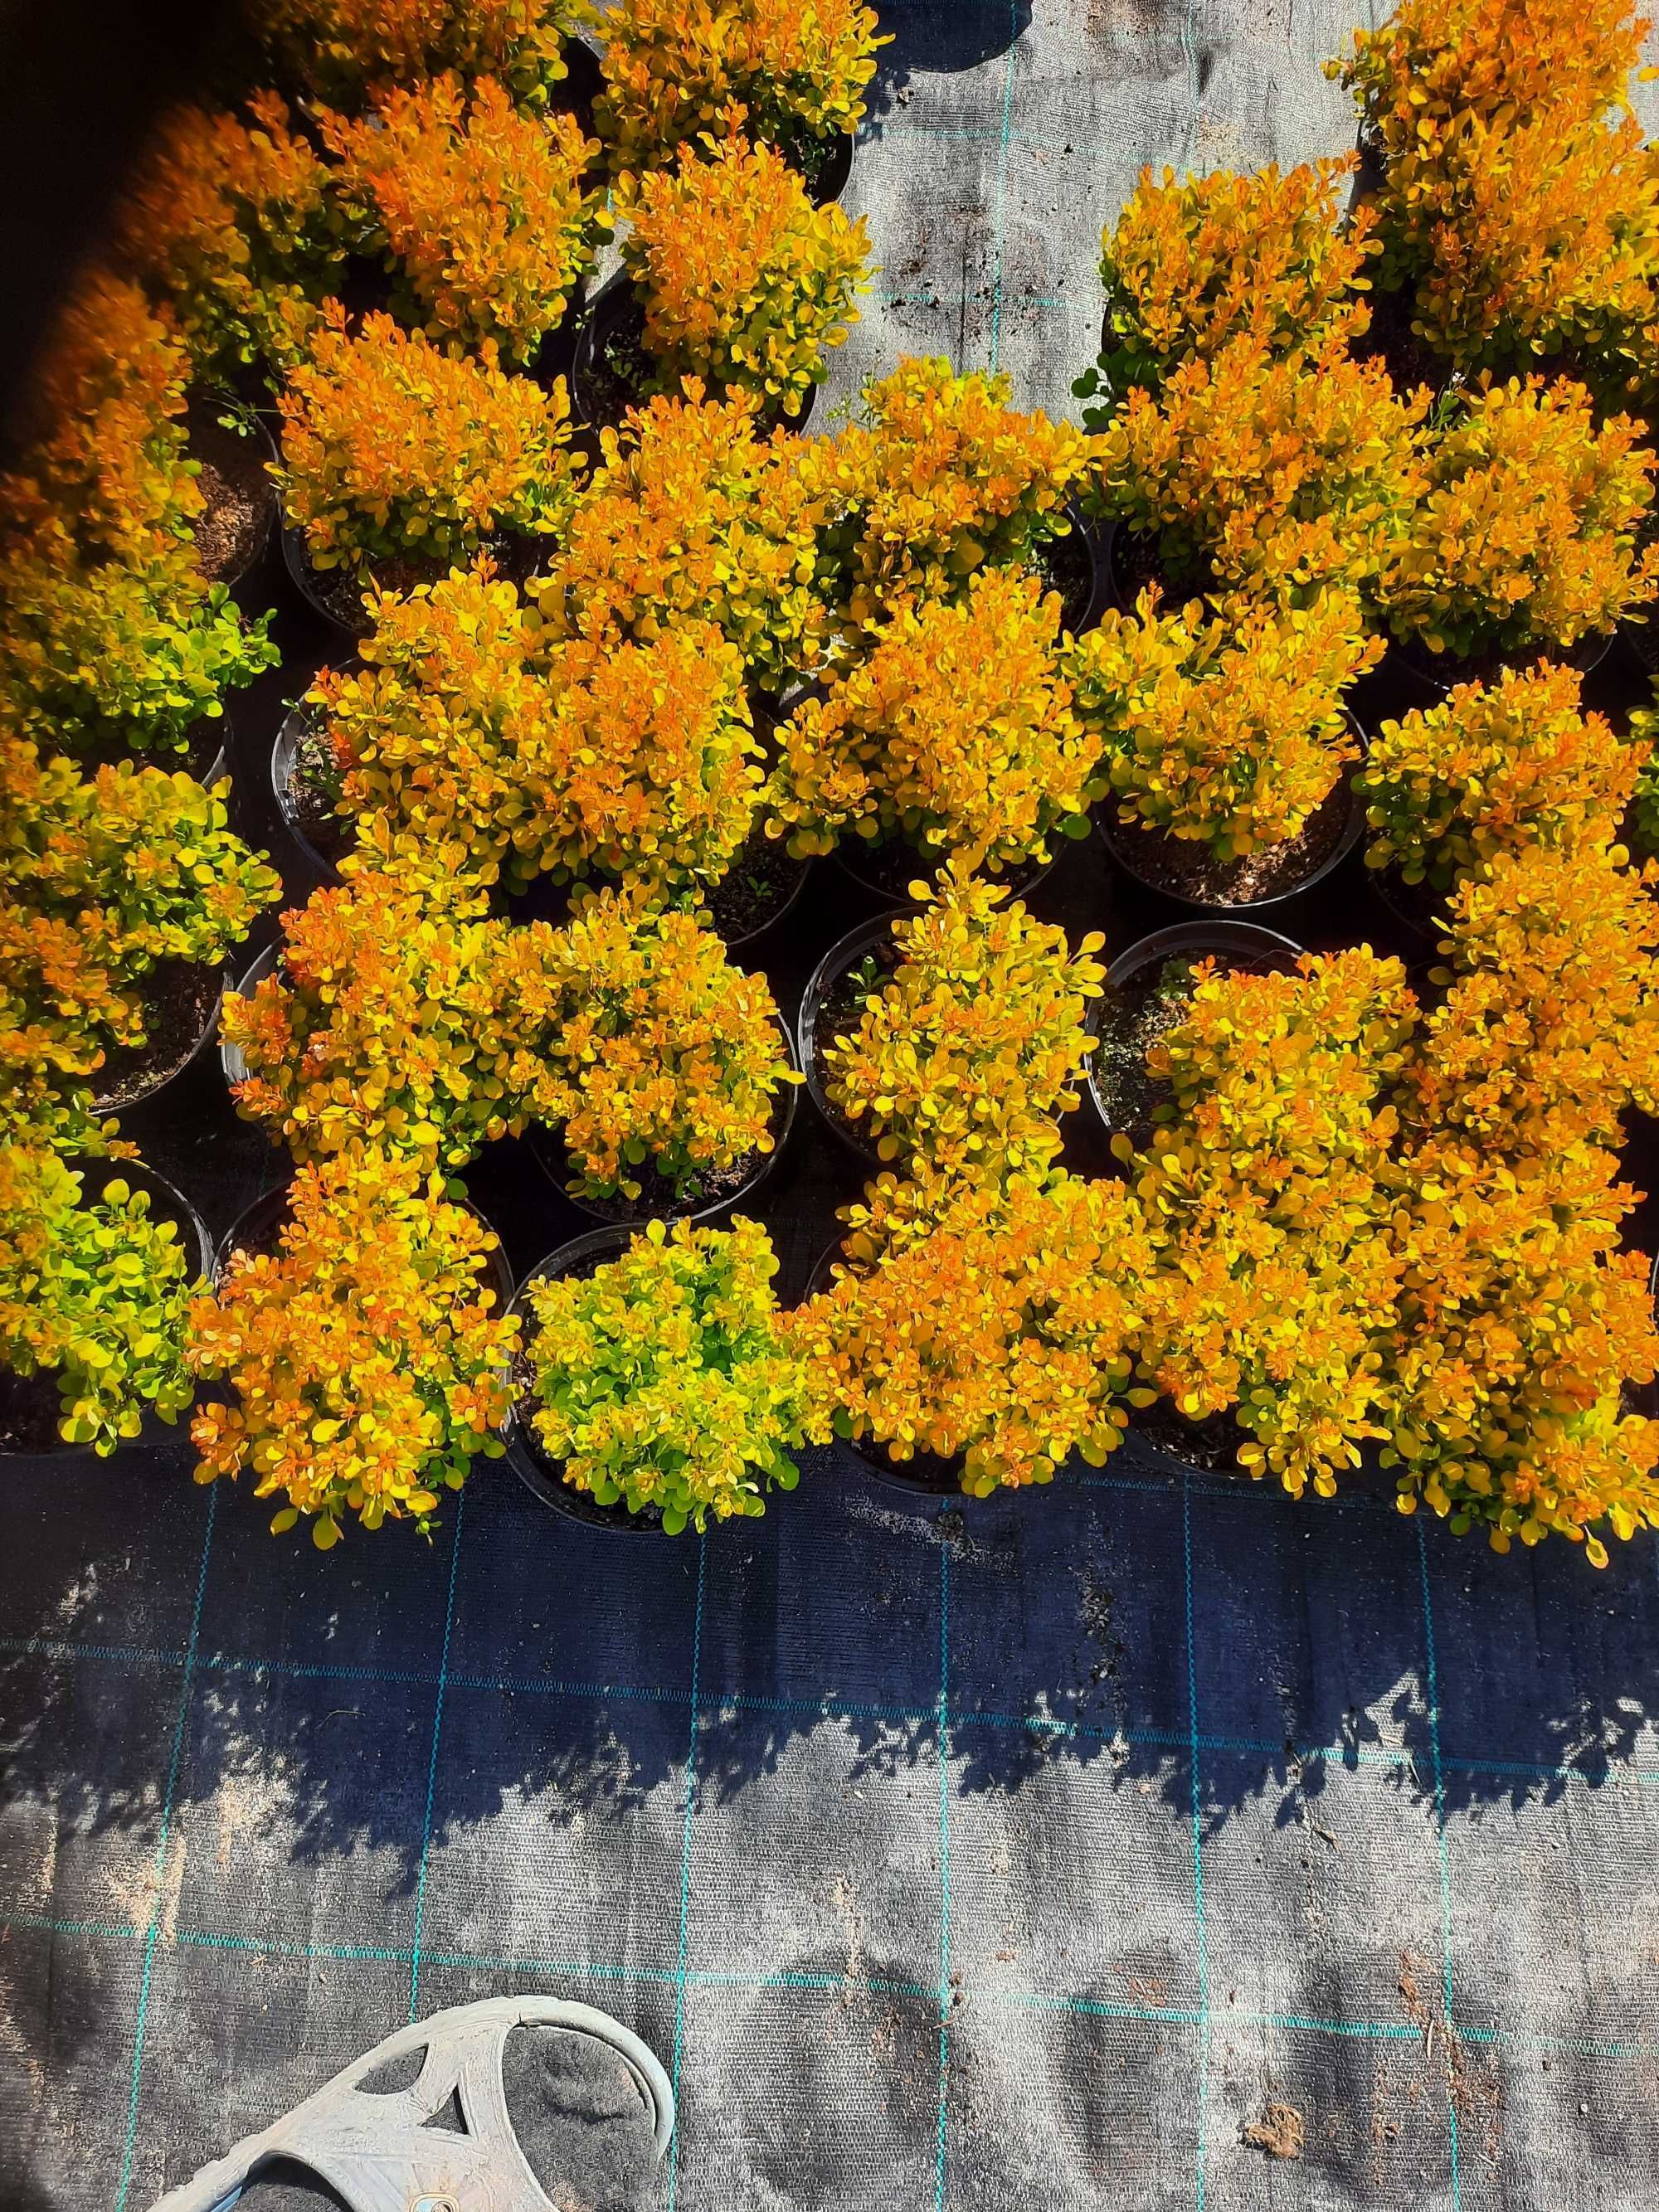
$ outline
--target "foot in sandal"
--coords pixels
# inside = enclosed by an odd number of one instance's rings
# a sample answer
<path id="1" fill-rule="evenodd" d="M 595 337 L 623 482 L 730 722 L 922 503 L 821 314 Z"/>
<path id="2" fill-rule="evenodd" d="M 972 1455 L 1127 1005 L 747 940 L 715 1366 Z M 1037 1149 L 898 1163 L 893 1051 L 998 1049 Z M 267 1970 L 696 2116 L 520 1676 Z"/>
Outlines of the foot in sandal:
<path id="1" fill-rule="evenodd" d="M 497 1998 L 441 2012 L 395 2033 L 260 2135 L 248 2138 L 156 2204 L 159 2212 L 635 2212 L 646 2203 L 651 2171 L 665 2150 L 675 2123 L 672 2090 L 660 2063 L 637 2035 L 592 2008 L 539 1997 Z"/>

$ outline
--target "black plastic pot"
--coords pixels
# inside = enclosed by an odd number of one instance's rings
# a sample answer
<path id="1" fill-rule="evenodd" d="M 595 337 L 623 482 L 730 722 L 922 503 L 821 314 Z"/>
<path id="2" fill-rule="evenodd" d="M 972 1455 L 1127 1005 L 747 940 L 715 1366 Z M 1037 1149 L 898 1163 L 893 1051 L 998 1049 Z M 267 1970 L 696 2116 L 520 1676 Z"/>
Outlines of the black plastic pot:
<path id="1" fill-rule="evenodd" d="M 288 708 L 273 744 L 270 770 L 271 791 L 282 821 L 323 882 L 332 884 L 340 882 L 338 861 L 323 850 L 305 822 L 296 779 L 298 747 L 309 729 L 310 715 L 304 700 Z M 355 839 L 354 824 L 342 817 L 341 833 L 348 849 Z"/>
<path id="2" fill-rule="evenodd" d="M 262 468 L 279 461 L 277 444 L 263 416 L 253 414 L 249 435 L 225 428 L 219 419 L 227 404 L 210 393 L 191 403 L 185 416 L 189 458 L 222 468 L 224 462 L 252 456 Z M 251 541 L 240 560 L 209 577 L 209 580 L 222 583 L 233 592 L 249 578 L 266 554 L 279 508 L 279 496 L 275 481 L 266 475 L 258 504 L 258 519 Z"/>
<path id="3" fill-rule="evenodd" d="M 369 635 L 373 625 L 365 611 L 351 621 L 324 596 L 307 554 L 303 532 L 285 523 L 281 532 L 284 562 L 290 581 L 307 606 L 336 634 L 358 642 Z"/>
<path id="4" fill-rule="evenodd" d="M 757 1157 L 751 1171 L 740 1184 L 714 1201 L 702 1206 L 655 1202 L 641 1194 L 640 1200 L 600 1200 L 579 1196 L 568 1188 L 570 1165 L 563 1143 L 556 1132 L 541 1123 L 531 1123 L 526 1139 L 534 1157 L 564 1197 L 583 1214 L 629 1234 L 653 1218 L 703 1223 L 714 1221 L 750 1200 L 775 1172 L 787 1148 L 796 1119 L 798 1085 L 785 1083 L 775 1100 L 773 1150 Z M 796 1069 L 795 1051 L 787 1027 L 780 1018 L 775 1024 L 789 1067 Z"/>
<path id="5" fill-rule="evenodd" d="M 593 299 L 577 327 L 568 378 L 573 419 L 592 432 L 619 428 L 628 407 L 645 404 L 656 394 L 646 382 L 625 394 L 619 392 L 614 380 L 602 375 L 596 368 L 595 351 L 619 333 L 632 332 L 641 362 L 651 360 L 643 341 L 644 311 L 625 270 L 608 282 Z M 797 434 L 804 429 L 816 404 L 818 386 L 810 386 L 799 410 L 793 414 L 762 413 L 761 428 L 781 427 Z"/>
<path id="6" fill-rule="evenodd" d="M 210 1280 L 214 1267 L 213 1243 L 205 1224 L 188 1199 L 172 1182 L 140 1160 L 78 1158 L 67 1163 L 82 1176 L 82 1204 L 95 1203 L 110 1181 L 118 1178 L 149 1195 L 151 1218 L 172 1221 L 177 1228 L 179 1243 L 195 1278 Z M 139 1437 L 122 1443 L 121 1452 L 177 1444 L 188 1437 L 188 1414 L 171 1425 L 148 1411 Z M 58 1434 L 55 1413 L 50 1439 L 25 1454 L 0 1445 L 0 1459 L 83 1452 L 90 1447 L 69 1443 Z M 53 1376 L 25 1379 L 25 1388 L 42 1383 L 55 1405 L 57 1386 Z M 0 1389 L 14 1382 L 9 1374 L 0 1374 Z"/>
<path id="7" fill-rule="evenodd" d="M 243 1210 L 213 1251 L 210 1271 L 213 1284 L 221 1284 L 232 1259 L 240 1251 L 276 1252 L 279 1232 L 289 1217 L 289 1184 L 285 1182 L 261 1194 Z M 513 1304 L 514 1281 L 498 1235 L 495 1249 L 488 1254 L 484 1286 L 495 1291 L 497 1312 L 506 1312 Z M 468 1203 L 467 1209 L 482 1225 L 495 1233 L 485 1217 Z"/>
<path id="8" fill-rule="evenodd" d="M 1566 665 L 1583 675 L 1598 666 L 1610 647 L 1614 632 L 1590 635 L 1568 649 L 1545 646 L 1468 658 L 1432 652 L 1416 636 L 1391 640 L 1385 665 L 1401 672 L 1436 697 L 1443 697 L 1459 684 L 1492 682 L 1508 670 L 1525 670 L 1534 666 L 1540 659 Z"/>
<path id="9" fill-rule="evenodd" d="M 1052 548 L 1054 559 L 1064 559 L 1062 549 L 1074 546 L 1086 568 L 1086 582 L 1079 586 L 1074 606 L 1063 609 L 1062 623 L 1068 634 L 1079 637 L 1097 626 L 1112 599 L 1112 587 L 1103 550 L 1104 537 L 1091 526 L 1075 501 L 1066 501 L 1066 513 L 1071 526 L 1066 537 L 1044 544 Z M 1072 614 L 1072 620 L 1065 620 L 1066 612 Z"/>
<path id="10" fill-rule="evenodd" d="M 914 907 L 907 885 L 912 880 L 932 881 L 946 867 L 951 854 L 942 848 L 935 857 L 925 857 L 905 840 L 866 840 L 851 834 L 840 839 L 833 853 L 836 866 L 862 890 L 887 900 L 900 900 Z M 1012 896 L 1024 897 L 1043 881 L 1057 863 L 1060 852 L 1052 849 L 1048 860 L 1030 860 L 990 878 L 1007 888 Z M 902 856 L 895 866 L 884 867 L 873 860 L 872 855 L 888 856 L 896 853 Z M 1051 849 L 1066 842 L 1057 830 L 1050 835 Z"/>
<path id="11" fill-rule="evenodd" d="M 564 1482 L 561 1463 L 544 1450 L 526 1413 L 521 1411 L 528 1390 L 521 1389 L 516 1396 L 504 1430 L 508 1463 L 529 1489 L 545 1504 L 574 1522 L 614 1534 L 664 1535 L 660 1510 L 647 1506 L 636 1514 L 619 1502 L 607 1507 Z M 507 1309 L 526 1324 L 529 1292 L 543 1279 L 591 1273 L 626 1249 L 636 1231 L 634 1227 L 608 1226 L 587 1232 L 555 1251 L 532 1268 L 520 1285 Z"/>
<path id="12" fill-rule="evenodd" d="M 124 1091 L 120 1079 L 123 1066 L 131 1066 L 138 1054 L 135 1048 L 112 1048 L 94 1079 L 100 1087 L 94 1093 L 93 1108 L 99 1114 L 127 1112 L 153 1101 L 179 1084 L 200 1060 L 216 1034 L 228 969 L 228 963 L 218 970 L 219 981 L 192 1047 L 183 1060 Z M 202 781 L 209 787 L 230 775 L 228 756 L 222 751 Z M 180 967 L 188 963 L 179 962 L 157 964 Z"/>
<path id="13" fill-rule="evenodd" d="M 875 1139 L 865 1135 L 836 1111 L 829 1099 L 817 1037 L 817 1021 L 823 1005 L 838 981 L 878 945 L 890 944 L 892 926 L 915 911 L 909 908 L 889 910 L 844 935 L 825 952 L 807 982 L 797 1018 L 795 1048 L 808 1092 L 823 1121 L 853 1153 L 872 1167 L 880 1164 Z"/>
<path id="14" fill-rule="evenodd" d="M 1341 866 L 1359 842 L 1365 828 L 1365 811 L 1352 787 L 1357 761 L 1346 768 L 1340 789 L 1346 799 L 1346 818 L 1337 840 L 1328 854 L 1289 888 L 1259 897 L 1224 902 L 1207 901 L 1165 884 L 1143 865 L 1143 833 L 1118 821 L 1115 801 L 1109 798 L 1096 809 L 1096 820 L 1103 842 L 1115 866 L 1138 886 L 1191 911 L 1220 916 L 1261 913 L 1285 906 L 1307 894 Z M 1348 719 L 1360 744 L 1362 761 L 1366 738 L 1352 714 Z"/>
<path id="15" fill-rule="evenodd" d="M 1109 965 L 1107 998 L 1092 1002 L 1088 1021 L 1089 1034 L 1097 1035 L 1111 994 L 1133 988 L 1141 976 L 1161 967 L 1167 959 L 1184 956 L 1194 961 L 1209 956 L 1225 960 L 1232 969 L 1261 972 L 1291 967 L 1302 950 L 1293 940 L 1255 924 L 1216 918 L 1176 925 L 1141 938 Z M 1090 1054 L 1087 1089 L 1100 1120 L 1109 1134 L 1124 1133 L 1144 1139 L 1145 1132 L 1122 1130 L 1102 1094 L 1097 1073 L 1098 1053 Z"/>
<path id="16" fill-rule="evenodd" d="M 827 158 L 815 175 L 809 173 L 806 157 L 799 147 L 784 146 L 780 149 L 806 185 L 812 204 L 819 208 L 840 201 L 850 179 L 856 140 L 851 132 L 833 133 Z"/>
<path id="17" fill-rule="evenodd" d="M 254 958 L 234 987 L 238 994 L 249 997 L 261 981 L 276 971 L 280 948 L 274 943 Z M 232 1087 L 246 1079 L 250 1072 L 241 1050 L 222 1039 L 219 1047 L 221 1066 L 228 1086 Z"/>
<path id="18" fill-rule="evenodd" d="M 960 1486 L 966 1456 L 959 1453 L 947 1457 L 921 1452 L 904 1462 L 892 1460 L 875 1441 L 848 1437 L 836 1439 L 881 1484 L 903 1495 L 914 1507 L 920 1500 L 947 1498 L 961 1503 L 966 1497 Z M 832 1268 L 841 1255 L 839 1242 L 827 1248 L 815 1266 L 805 1295 L 808 1299 L 829 1287 Z"/>
<path id="19" fill-rule="evenodd" d="M 1367 884 L 1383 908 L 1412 939 L 1425 947 L 1435 945 L 1442 932 L 1433 917 L 1444 909 L 1453 896 L 1455 884 L 1437 891 L 1425 883 L 1414 886 L 1405 886 L 1395 867 L 1364 870 Z"/>

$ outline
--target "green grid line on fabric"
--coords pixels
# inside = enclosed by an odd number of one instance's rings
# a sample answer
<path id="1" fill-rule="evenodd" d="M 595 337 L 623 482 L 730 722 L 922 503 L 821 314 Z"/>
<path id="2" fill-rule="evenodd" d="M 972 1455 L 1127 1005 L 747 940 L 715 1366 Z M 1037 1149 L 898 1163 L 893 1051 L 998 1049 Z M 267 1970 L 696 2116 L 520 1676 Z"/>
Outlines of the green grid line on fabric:
<path id="1" fill-rule="evenodd" d="M 672 1990 L 681 1980 L 678 1967 L 422 1949 L 423 1964 L 441 1971 L 643 1984 Z M 413 1948 L 289 1943 L 278 1939 L 182 1928 L 158 1937 L 158 1945 L 295 1960 L 409 1966 Z M 938 1992 L 932 1985 L 881 1977 L 687 1967 L 687 1987 L 860 1991 L 936 2005 Z M 1197 2009 L 1051 1993 L 991 1989 L 975 1994 L 975 2003 L 1117 2020 L 1153 2027 L 1199 2027 L 1201 2017 Z M 1659 2043 L 1562 2036 L 1452 2021 L 1452 2031 L 1461 2040 L 1488 2047 L 1573 2055 L 1617 2062 L 1659 2060 Z M 1229 2005 L 1229 2021 L 1285 2033 L 1371 2041 L 1422 2043 L 1425 2030 L 1417 2023 L 1369 2020 L 1342 2020 Z M 0 1914 L 0 1929 L 59 1937 L 144 1942 L 146 1929 L 13 1912 Z"/>

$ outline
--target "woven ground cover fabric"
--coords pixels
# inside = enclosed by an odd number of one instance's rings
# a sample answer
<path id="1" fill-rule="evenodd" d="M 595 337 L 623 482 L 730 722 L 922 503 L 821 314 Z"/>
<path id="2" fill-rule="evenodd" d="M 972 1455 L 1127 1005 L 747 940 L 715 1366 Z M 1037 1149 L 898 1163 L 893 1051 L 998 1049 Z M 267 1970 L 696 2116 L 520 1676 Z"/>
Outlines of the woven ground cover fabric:
<path id="1" fill-rule="evenodd" d="M 592 1534 L 548 1512 L 503 1466 L 484 1466 L 434 1541 L 356 1530 L 330 1555 L 271 1537 L 246 1488 L 196 1489 L 187 1448 L 6 1463 L 0 1595 L 0 2203 L 9 2212 L 134 2212 L 394 2028 L 438 2007 L 526 1987 L 598 2002 L 647 2036 L 674 2074 L 682 2122 L 653 2212 L 1006 2212 L 1006 2208 L 1638 2208 L 1659 2198 L 1659 1569 L 1650 1540 L 1620 1547 L 1602 1576 L 1562 1542 L 1505 1559 L 1397 1514 L 1375 1489 L 1303 1506 L 1247 1481 L 1189 1480 L 1132 1443 L 1101 1473 L 989 1502 L 913 1500 L 839 1452 L 818 1454 L 762 1522 L 672 1541 Z M 884 9 L 895 31 L 849 191 L 884 264 L 831 391 L 912 349 L 1009 369 L 1018 404 L 1060 407 L 1098 332 L 1097 237 L 1141 165 L 1285 162 L 1352 139 L 1346 102 L 1317 67 L 1346 37 L 1347 4 L 952 3 Z M 263 1138 L 234 1121 L 212 1060 L 128 1131 L 222 1231 L 277 1176 Z M 297 605 L 283 605 L 284 667 L 234 704 L 239 805 L 299 899 L 313 885 L 262 781 L 277 720 L 328 645 Z M 803 1106 L 797 1140 L 757 1209 L 778 1243 L 785 1296 L 800 1293 L 860 1174 Z M 521 1145 L 493 1146 L 468 1183 L 520 1273 L 582 1225 Z M 1068 849 L 1031 904 L 1113 951 L 1174 916 L 1114 880 L 1096 837 Z M 878 906 L 822 862 L 787 926 L 755 949 L 787 1015 L 823 950 Z M 1394 942 L 1357 866 L 1274 921 L 1303 943 Z M 1638 676 L 1616 653 L 1591 681 L 1590 703 L 1617 704 Z M 1105 1155 L 1079 1113 L 1067 1157 L 1097 1170 Z"/>

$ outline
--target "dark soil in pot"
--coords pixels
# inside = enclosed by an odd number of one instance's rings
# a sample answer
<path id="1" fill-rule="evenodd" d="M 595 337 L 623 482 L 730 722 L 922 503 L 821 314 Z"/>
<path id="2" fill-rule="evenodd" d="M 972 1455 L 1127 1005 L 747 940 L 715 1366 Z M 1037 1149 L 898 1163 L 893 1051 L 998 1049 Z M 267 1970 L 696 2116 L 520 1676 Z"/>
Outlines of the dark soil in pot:
<path id="1" fill-rule="evenodd" d="M 352 818 L 338 811 L 343 776 L 321 723 L 302 701 L 291 708 L 279 731 L 272 757 L 272 787 L 281 815 L 321 872 L 331 879 L 337 878 L 339 863 L 356 843 L 356 827 Z"/>
<path id="2" fill-rule="evenodd" d="M 1366 877 L 1382 905 L 1405 929 L 1416 938 L 1432 944 L 1442 933 L 1442 919 L 1455 891 L 1452 883 L 1439 890 L 1428 882 L 1407 883 L 1397 868 L 1391 866 L 1378 870 L 1366 870 Z"/>
<path id="3" fill-rule="evenodd" d="M 627 1248 L 634 1231 L 618 1228 L 591 1231 L 550 1255 L 528 1275 L 511 1304 L 524 1324 L 520 1346 L 514 1355 L 512 1370 L 513 1407 L 507 1426 L 508 1461 L 527 1487 L 553 1509 L 585 1525 L 616 1533 L 664 1534 L 661 1509 L 647 1504 L 634 1513 L 621 1501 L 605 1506 L 564 1480 L 564 1463 L 545 1450 L 534 1429 L 533 1372 L 526 1346 L 532 1326 L 526 1295 L 538 1282 L 554 1276 L 565 1279 L 586 1279 Z"/>
<path id="4" fill-rule="evenodd" d="M 142 1045 L 110 1048 L 95 1077 L 94 1110 L 104 1114 L 125 1110 L 156 1094 L 192 1063 L 214 1033 L 224 975 L 219 966 L 171 959 L 157 962 L 138 991 L 147 1041 Z"/>
<path id="5" fill-rule="evenodd" d="M 946 866 L 951 854 L 943 847 L 926 855 L 902 836 L 867 841 L 849 831 L 837 844 L 835 856 L 841 867 L 861 887 L 887 900 L 908 901 L 911 881 L 932 882 Z M 1057 856 L 1054 848 L 1065 842 L 1056 831 L 1050 837 L 1050 856 L 1045 860 L 1031 857 L 997 872 L 983 867 L 978 872 L 1008 887 L 1011 896 L 1020 896 L 1032 890 L 1051 870 Z"/>
<path id="6" fill-rule="evenodd" d="M 266 465 L 276 458 L 276 447 L 263 423 L 257 423 L 245 436 L 220 419 L 227 410 L 209 399 L 191 404 L 185 419 L 189 456 L 200 464 L 198 482 L 205 508 L 192 525 L 198 567 L 208 581 L 234 586 L 246 578 L 265 550 L 278 506 L 278 495 Z"/>
<path id="7" fill-rule="evenodd" d="M 67 757 L 75 761 L 84 775 L 92 775 L 99 766 L 129 763 L 135 769 L 154 768 L 168 774 L 185 773 L 198 782 L 209 787 L 230 773 L 228 749 L 232 732 L 228 708 L 218 717 L 204 717 L 191 726 L 178 746 L 160 742 L 140 750 L 112 738 L 100 744 L 63 749 Z"/>
<path id="8" fill-rule="evenodd" d="M 900 966 L 901 954 L 890 934 L 893 921 L 903 918 L 902 911 L 879 917 L 846 936 L 830 950 L 808 983 L 802 1006 L 798 1044 L 810 1094 L 824 1121 L 849 1146 L 872 1164 L 878 1161 L 877 1144 L 867 1121 L 853 1121 L 830 1098 L 826 1089 L 824 1054 L 837 1036 L 854 1032 L 868 998 L 881 988 Z"/>
<path id="9" fill-rule="evenodd" d="M 1218 921 L 1182 925 L 1143 939 L 1112 964 L 1106 994 L 1094 1004 L 1089 1027 L 1099 1041 L 1088 1062 L 1088 1085 L 1103 1121 L 1110 1133 L 1125 1133 L 1136 1146 L 1145 1146 L 1152 1135 L 1154 1110 L 1168 1100 L 1168 1085 L 1146 1066 L 1146 1054 L 1183 1017 L 1190 1000 L 1193 969 L 1199 960 L 1212 957 L 1223 969 L 1259 971 L 1293 966 L 1298 949 L 1289 940 L 1254 925 Z"/>
<path id="10" fill-rule="evenodd" d="M 799 1085 L 781 1083 L 773 1096 L 769 1126 L 773 1149 L 751 1152 L 728 1168 L 708 1170 L 688 1184 L 678 1185 L 649 1160 L 632 1170 L 641 1188 L 637 1198 L 579 1196 L 568 1188 L 573 1170 L 562 1143 L 554 1132 L 533 1123 L 529 1133 L 532 1150 L 573 1205 L 596 1220 L 630 1229 L 653 1218 L 703 1221 L 722 1213 L 754 1193 L 771 1176 L 782 1155 L 793 1124 Z M 794 1054 L 781 1021 L 776 1024 L 787 1065 L 794 1068 Z"/>
<path id="11" fill-rule="evenodd" d="M 1352 850 L 1364 829 L 1364 817 L 1345 775 L 1296 837 L 1258 848 L 1243 858 L 1221 861 L 1202 841 L 1180 839 L 1163 830 L 1120 821 L 1115 802 L 1105 802 L 1098 814 L 1103 837 L 1114 857 L 1134 879 L 1151 889 L 1194 906 L 1222 909 L 1269 903 L 1295 896 L 1315 884 Z"/>
<path id="12" fill-rule="evenodd" d="M 1447 359 L 1433 351 L 1411 327 L 1415 302 L 1413 291 L 1407 286 L 1388 293 L 1373 288 L 1365 298 L 1371 313 L 1368 328 L 1352 341 L 1352 351 L 1358 358 L 1382 357 L 1396 392 L 1403 396 L 1424 385 L 1437 392 L 1446 381 L 1451 367 Z"/>
<path id="13" fill-rule="evenodd" d="M 818 136 L 800 128 L 778 136 L 777 149 L 801 179 L 814 205 L 821 207 L 840 199 L 850 178 L 854 147 L 854 134 L 846 131 Z"/>
<path id="14" fill-rule="evenodd" d="M 369 635 L 374 624 L 364 605 L 364 593 L 372 581 L 386 592 L 404 596 L 422 584 L 441 581 L 457 566 L 465 568 L 475 556 L 470 552 L 458 553 L 453 559 L 394 555 L 320 571 L 311 565 L 302 532 L 289 525 L 283 529 L 283 556 L 291 581 L 308 606 L 337 629 L 359 641 Z M 534 574 L 546 548 L 541 541 L 506 533 L 483 542 L 477 550 L 490 554 L 500 574 L 518 584 Z"/>
<path id="15" fill-rule="evenodd" d="M 782 840 L 769 838 L 757 823 L 736 854 L 726 874 L 707 892 L 706 903 L 714 927 L 729 948 L 744 945 L 775 926 L 793 908 L 812 864 L 811 860 L 791 858 Z"/>
<path id="16" fill-rule="evenodd" d="M 1154 538 L 1132 533 L 1120 525 L 1113 525 L 1104 541 L 1104 557 L 1108 569 L 1109 599 L 1125 613 L 1133 613 L 1140 592 L 1155 586 L 1159 592 L 1159 606 L 1164 612 L 1181 606 L 1212 586 L 1213 580 L 1207 573 L 1178 579 L 1168 573 Z"/>

